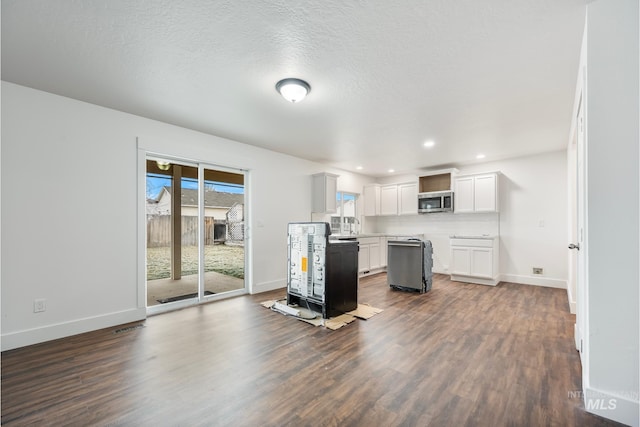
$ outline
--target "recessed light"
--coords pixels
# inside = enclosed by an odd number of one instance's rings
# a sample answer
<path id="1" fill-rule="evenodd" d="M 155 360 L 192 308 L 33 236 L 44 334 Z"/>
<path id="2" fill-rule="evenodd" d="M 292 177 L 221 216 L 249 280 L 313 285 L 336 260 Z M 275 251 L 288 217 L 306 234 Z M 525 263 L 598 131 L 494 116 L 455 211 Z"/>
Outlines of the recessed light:
<path id="1" fill-rule="evenodd" d="M 434 146 L 435 144 L 436 143 L 432 140 L 427 140 L 429 141 L 424 142 L 423 146 L 427 148 L 430 148 Z"/>
<path id="2" fill-rule="evenodd" d="M 362 170 L 363 168 L 363 166 L 356 166 L 357 171 L 358 170 Z"/>
<path id="3" fill-rule="evenodd" d="M 483 154 L 477 154 L 476 157 L 478 159 L 484 159 L 486 156 Z"/>
<path id="4" fill-rule="evenodd" d="M 393 169 L 389 169 L 388 171 L 389 173 L 393 173 L 396 171 Z"/>

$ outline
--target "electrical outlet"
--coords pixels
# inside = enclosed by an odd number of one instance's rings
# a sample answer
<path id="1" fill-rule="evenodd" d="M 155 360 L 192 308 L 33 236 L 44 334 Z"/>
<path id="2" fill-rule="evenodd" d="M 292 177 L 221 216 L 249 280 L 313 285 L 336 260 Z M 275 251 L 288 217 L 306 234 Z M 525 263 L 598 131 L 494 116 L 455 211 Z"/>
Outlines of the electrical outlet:
<path id="1" fill-rule="evenodd" d="M 35 299 L 34 302 L 34 309 L 33 307 L 34 313 L 42 312 L 46 311 L 46 300 L 44 299 Z"/>
<path id="2" fill-rule="evenodd" d="M 543 274 L 543 268 L 537 267 L 533 267 L 533 274 L 541 274 L 539 275 Z"/>

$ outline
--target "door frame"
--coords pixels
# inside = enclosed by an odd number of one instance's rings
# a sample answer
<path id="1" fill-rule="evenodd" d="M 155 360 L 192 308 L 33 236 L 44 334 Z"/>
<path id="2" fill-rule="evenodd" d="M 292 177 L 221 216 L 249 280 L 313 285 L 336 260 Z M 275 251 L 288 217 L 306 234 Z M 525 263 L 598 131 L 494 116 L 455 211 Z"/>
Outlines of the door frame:
<path id="1" fill-rule="evenodd" d="M 570 161 L 568 179 L 573 181 L 569 187 L 573 194 L 568 194 L 575 209 L 569 209 L 569 224 L 568 243 L 579 244 L 579 250 L 568 250 L 577 252 L 574 254 L 570 254 L 568 262 L 569 274 L 568 289 L 572 286 L 571 280 L 575 280 L 575 309 L 576 319 L 574 327 L 575 348 L 579 352 L 582 368 L 583 390 L 587 387 L 588 377 L 588 357 L 589 325 L 587 313 L 588 309 L 588 277 L 587 272 L 588 252 L 587 217 L 587 187 L 588 183 L 586 178 L 587 158 L 588 153 L 586 147 L 587 136 L 586 123 L 586 71 L 582 65 L 579 74 L 574 111 L 570 144 L 568 152 Z"/>
<path id="2" fill-rule="evenodd" d="M 137 221 L 137 283 L 136 290 L 137 308 L 146 310 L 146 315 L 153 315 L 213 301 L 229 298 L 249 293 L 249 285 L 251 281 L 251 243 L 249 226 L 250 222 L 249 193 L 250 172 L 245 169 L 216 165 L 210 162 L 193 159 L 177 154 L 165 153 L 145 148 L 143 148 L 139 137 L 137 143 L 137 204 L 138 208 Z M 198 210 L 199 232 L 198 236 L 199 258 L 198 298 L 174 302 L 168 305 L 159 305 L 147 307 L 146 270 L 146 161 L 150 158 L 159 158 L 191 166 L 195 165 L 198 169 L 198 179 L 199 205 Z M 204 296 L 204 266 L 203 262 L 204 251 L 200 244 L 204 239 L 204 230 L 202 226 L 204 215 L 204 192 L 203 177 L 200 173 L 202 169 L 212 169 L 244 175 L 244 216 L 245 220 L 244 275 L 244 288 L 219 294 Z"/>

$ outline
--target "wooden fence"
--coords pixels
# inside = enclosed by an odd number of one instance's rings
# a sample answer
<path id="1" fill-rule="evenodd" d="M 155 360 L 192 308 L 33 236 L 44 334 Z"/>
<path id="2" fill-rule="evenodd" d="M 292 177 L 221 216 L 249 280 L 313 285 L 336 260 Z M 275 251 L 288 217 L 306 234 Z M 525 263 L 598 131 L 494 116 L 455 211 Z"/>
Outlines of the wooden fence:
<path id="1" fill-rule="evenodd" d="M 147 247 L 163 247 L 170 246 L 171 240 L 171 217 L 168 215 L 147 215 Z M 212 245 L 216 243 L 220 243 L 224 241 L 226 232 L 226 222 L 223 220 L 216 220 L 212 217 L 204 217 L 205 237 L 204 245 Z M 198 218 L 193 216 L 181 216 L 182 230 L 182 245 L 187 246 L 193 246 L 197 245 L 198 239 Z"/>

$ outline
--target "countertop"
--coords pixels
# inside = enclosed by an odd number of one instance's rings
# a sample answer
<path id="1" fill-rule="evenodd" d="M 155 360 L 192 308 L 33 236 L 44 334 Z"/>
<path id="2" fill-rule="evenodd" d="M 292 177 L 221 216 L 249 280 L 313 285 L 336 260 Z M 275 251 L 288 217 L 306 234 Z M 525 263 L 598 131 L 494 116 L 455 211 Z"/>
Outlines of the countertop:
<path id="1" fill-rule="evenodd" d="M 422 236 L 422 233 L 416 234 L 406 234 L 384 233 L 363 233 L 361 234 L 333 234 L 329 236 L 329 240 L 340 240 L 357 238 L 380 237 L 386 237 L 391 236 L 396 237 L 409 238 L 418 236 Z"/>
<path id="2" fill-rule="evenodd" d="M 494 235 L 484 234 L 477 235 L 465 234 L 459 234 L 461 235 L 455 234 L 457 235 L 451 235 L 450 238 L 463 239 L 481 239 L 492 240 L 496 238 L 498 237 Z"/>

